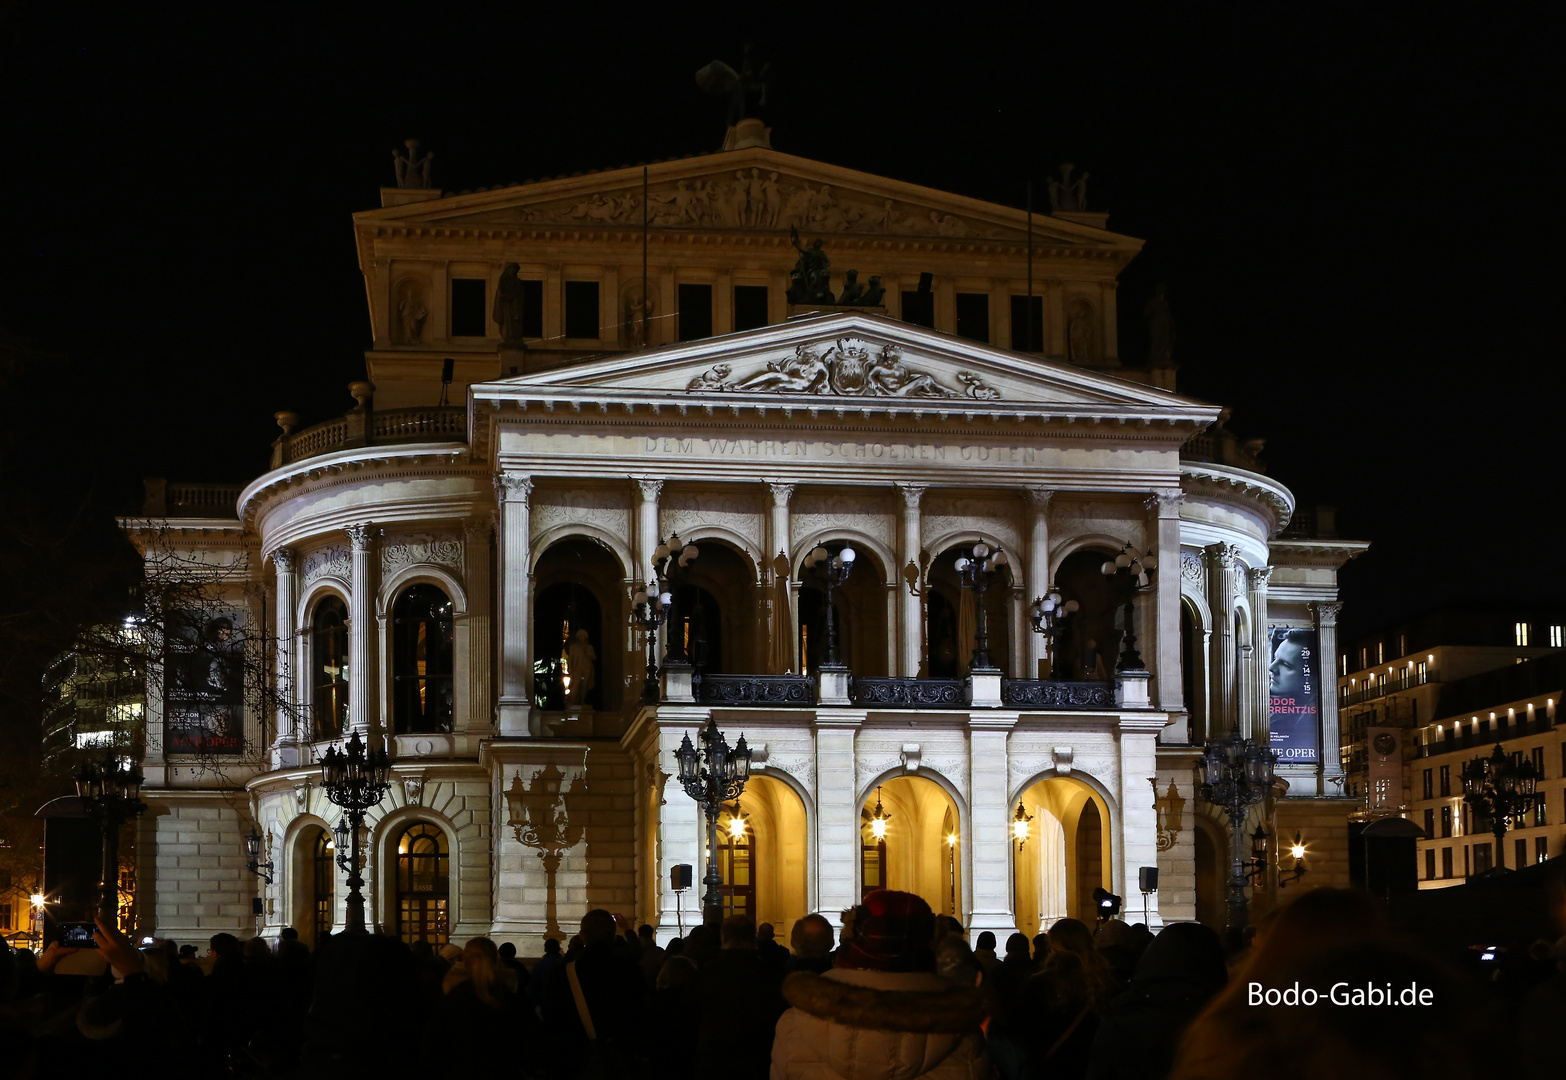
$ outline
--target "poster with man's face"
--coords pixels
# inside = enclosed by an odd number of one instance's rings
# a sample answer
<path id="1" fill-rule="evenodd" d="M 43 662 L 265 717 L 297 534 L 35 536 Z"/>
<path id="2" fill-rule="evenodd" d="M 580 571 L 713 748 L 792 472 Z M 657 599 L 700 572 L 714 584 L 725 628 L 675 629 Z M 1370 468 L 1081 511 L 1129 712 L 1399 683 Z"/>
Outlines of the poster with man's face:
<path id="1" fill-rule="evenodd" d="M 238 754 L 243 747 L 242 647 L 233 617 L 211 616 L 199 611 L 182 611 L 171 614 L 166 626 L 165 689 L 165 748 L 171 753 Z"/>
<path id="2" fill-rule="evenodd" d="M 1315 764 L 1319 762 L 1320 730 L 1320 690 L 1316 632 L 1313 628 L 1273 626 L 1269 628 L 1269 723 L 1271 747 L 1276 753 L 1280 763 Z"/>

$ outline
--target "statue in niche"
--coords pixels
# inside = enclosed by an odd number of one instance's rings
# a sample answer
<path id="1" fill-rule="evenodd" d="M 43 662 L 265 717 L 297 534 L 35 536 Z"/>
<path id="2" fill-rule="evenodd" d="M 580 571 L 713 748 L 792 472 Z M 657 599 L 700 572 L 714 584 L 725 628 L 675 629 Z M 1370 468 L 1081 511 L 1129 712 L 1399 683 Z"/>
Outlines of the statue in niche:
<path id="1" fill-rule="evenodd" d="M 397 309 L 403 341 L 410 344 L 420 342 L 423 328 L 428 316 L 428 312 L 422 295 L 422 291 L 416 284 L 406 283 L 400 291 Z"/>
<path id="2" fill-rule="evenodd" d="M 765 208 L 762 218 L 757 222 L 758 226 L 769 228 L 776 228 L 783 209 L 783 198 L 777 172 L 769 172 L 769 179 L 761 183 L 761 190 Z"/>
<path id="3" fill-rule="evenodd" d="M 621 291 L 622 324 L 624 339 L 632 349 L 644 348 L 649 338 L 649 323 L 655 309 L 654 301 L 648 293 L 644 283 L 639 279 L 629 283 Z"/>
<path id="4" fill-rule="evenodd" d="M 1143 315 L 1147 319 L 1149 340 L 1149 367 L 1166 367 L 1172 364 L 1174 330 L 1171 311 L 1164 284 L 1155 286 L 1153 296 L 1143 308 Z"/>
<path id="5" fill-rule="evenodd" d="M 566 651 L 570 683 L 565 702 L 568 709 L 580 709 L 588 706 L 589 694 L 596 684 L 596 651 L 590 642 L 587 630 L 577 628 Z"/>
<path id="6" fill-rule="evenodd" d="M 799 253 L 799 258 L 790 273 L 791 285 L 787 292 L 787 299 L 794 304 L 834 304 L 834 299 L 830 287 L 830 261 L 824 251 L 821 239 L 814 240 L 809 248 L 802 247 L 797 229 L 791 226 L 790 231 L 791 242 Z"/>
<path id="7" fill-rule="evenodd" d="M 420 142 L 416 139 L 405 140 L 406 155 L 394 150 L 393 154 L 397 188 L 426 189 L 430 187 L 430 170 L 433 154 L 427 152 L 421 157 L 419 153 Z"/>
<path id="8" fill-rule="evenodd" d="M 512 261 L 504 266 L 497 288 L 492 310 L 492 319 L 500 327 L 502 344 L 517 345 L 523 344 L 523 324 L 524 310 L 523 287 L 519 275 L 520 265 Z"/>
<path id="9" fill-rule="evenodd" d="M 744 47 L 741 68 L 737 72 L 725 62 L 715 60 L 697 71 L 695 77 L 698 86 L 705 92 L 730 96 L 725 122 L 731 127 L 754 114 L 752 106 L 766 107 L 767 103 L 767 91 L 772 65 L 768 63 L 757 67 L 754 46 L 748 42 Z"/>
<path id="10" fill-rule="evenodd" d="M 1084 172 L 1075 182 L 1071 177 L 1075 166 L 1071 163 L 1064 163 L 1059 166 L 1059 178 L 1051 178 L 1048 185 L 1048 190 L 1052 211 L 1078 212 L 1086 210 L 1086 186 L 1089 174 Z"/>
<path id="11" fill-rule="evenodd" d="M 1096 331 L 1093 308 L 1087 301 L 1078 299 L 1073 301 L 1068 308 L 1066 317 L 1067 357 L 1073 363 L 1084 364 L 1096 361 Z"/>

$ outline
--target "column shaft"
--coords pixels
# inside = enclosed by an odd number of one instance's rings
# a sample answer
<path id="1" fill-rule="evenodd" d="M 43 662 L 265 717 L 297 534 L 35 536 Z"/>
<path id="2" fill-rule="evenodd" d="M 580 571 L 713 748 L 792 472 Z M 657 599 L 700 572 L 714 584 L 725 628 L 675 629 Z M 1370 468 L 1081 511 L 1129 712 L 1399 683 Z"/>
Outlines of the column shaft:
<path id="1" fill-rule="evenodd" d="M 1332 795 L 1341 793 L 1344 774 L 1340 751 L 1343 742 L 1337 696 L 1337 651 L 1336 636 L 1337 618 L 1343 604 L 1336 602 L 1312 603 L 1317 633 L 1317 660 L 1316 673 L 1320 705 L 1321 741 L 1318 770 L 1318 795 Z"/>
<path id="2" fill-rule="evenodd" d="M 274 769 L 285 767 L 297 761 L 295 745 L 301 736 L 308 740 L 309 732 L 301 733 L 295 727 L 297 694 L 296 683 L 296 611 L 298 578 L 296 555 L 292 549 L 280 548 L 271 554 L 276 574 L 275 621 L 277 639 L 276 654 L 276 689 L 275 742 L 272 756 Z"/>
<path id="3" fill-rule="evenodd" d="M 1045 596 L 1053 583 L 1050 578 L 1048 509 L 1054 492 L 1044 489 L 1029 489 L 1027 493 L 1030 516 L 1027 556 L 1027 591 L 1031 596 L 1024 596 L 1024 603 Z M 1051 664 L 1048 639 L 1045 635 L 1031 632 L 1031 627 L 1025 626 L 1027 647 L 1024 677 L 1032 679 L 1047 678 Z"/>
<path id="4" fill-rule="evenodd" d="M 1156 556 L 1158 560 L 1154 623 L 1155 642 L 1144 648 L 1144 655 L 1153 654 L 1158 706 L 1167 712 L 1184 714 L 1191 707 L 1183 699 L 1181 656 L 1180 591 L 1180 510 L 1184 494 L 1177 490 L 1159 492 L 1156 496 Z M 1189 737 L 1189 719 L 1181 719 L 1179 733 L 1165 731 L 1166 741 L 1186 742 Z"/>
<path id="5" fill-rule="evenodd" d="M 530 495 L 534 485 L 531 477 L 503 473 L 496 481 L 501 500 L 500 583 L 501 606 L 500 651 L 501 676 L 500 729 L 502 736 L 528 736 L 531 705 L 530 545 Z"/>
<path id="6" fill-rule="evenodd" d="M 376 716 L 374 701 L 376 660 L 374 645 L 376 636 L 372 631 L 375 621 L 374 589 L 375 584 L 371 560 L 374 549 L 374 529 L 368 522 L 348 526 L 345 530 L 350 542 L 351 562 L 349 610 L 349 641 L 348 718 L 350 728 L 366 734 L 370 732 L 372 718 Z"/>
<path id="7" fill-rule="evenodd" d="M 1269 671 L 1270 655 L 1268 631 L 1268 584 L 1272 571 L 1271 567 L 1249 568 L 1247 575 L 1248 599 L 1252 615 L 1252 684 L 1250 689 L 1252 720 L 1251 737 L 1261 741 L 1267 739 L 1270 732 L 1270 682 Z"/>
<path id="8" fill-rule="evenodd" d="M 923 665 L 924 637 L 924 597 L 914 595 L 904 582 L 900 590 L 901 616 L 901 655 L 898 673 L 905 677 L 918 677 Z M 894 580 L 901 578 L 903 570 L 911 564 L 918 568 L 922 546 L 920 502 L 926 488 L 914 485 L 899 485 L 904 501 L 902 528 L 902 563 Z M 927 588 L 927 582 L 920 589 Z"/>
<path id="9" fill-rule="evenodd" d="M 1235 640 L 1233 613 L 1237 547 L 1220 543 L 1205 547 L 1209 605 L 1213 620 L 1209 669 L 1211 680 L 1208 738 L 1224 737 L 1238 728 L 1238 695 L 1237 644 Z"/>
<path id="10" fill-rule="evenodd" d="M 464 572 L 467 597 L 468 647 L 467 678 L 468 710 L 464 726 L 468 732 L 488 734 L 493 722 L 493 700 L 492 667 L 493 647 L 491 626 L 490 553 L 492 530 L 489 520 L 467 521 L 464 531 Z"/>

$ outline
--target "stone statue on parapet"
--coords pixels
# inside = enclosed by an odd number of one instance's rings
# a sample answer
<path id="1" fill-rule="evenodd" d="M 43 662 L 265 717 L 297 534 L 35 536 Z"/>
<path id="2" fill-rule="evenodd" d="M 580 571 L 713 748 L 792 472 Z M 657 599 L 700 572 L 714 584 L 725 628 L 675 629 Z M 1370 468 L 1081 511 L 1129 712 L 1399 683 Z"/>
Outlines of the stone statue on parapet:
<path id="1" fill-rule="evenodd" d="M 510 345 L 521 345 L 524 340 L 523 324 L 524 308 L 523 286 L 519 276 L 519 263 L 512 262 L 505 264 L 497 286 L 492 312 L 492 319 L 500 328 L 502 343 Z"/>
<path id="2" fill-rule="evenodd" d="M 1049 179 L 1048 190 L 1052 211 L 1079 212 L 1086 210 L 1086 186 L 1089 174 L 1085 172 L 1073 182 L 1072 175 L 1075 166 L 1071 163 L 1064 163 L 1059 166 L 1059 177 Z"/>
<path id="3" fill-rule="evenodd" d="M 407 150 L 406 156 L 397 150 L 393 151 L 395 173 L 398 188 L 426 189 L 430 187 L 430 171 L 433 153 L 426 153 L 421 157 L 419 153 L 420 142 L 416 139 L 408 139 L 404 144 Z"/>
<path id="4" fill-rule="evenodd" d="M 850 269 L 845 272 L 845 279 L 837 301 L 839 305 L 852 305 L 857 306 L 866 304 L 865 298 L 867 290 L 866 285 L 858 281 L 858 270 Z"/>
<path id="5" fill-rule="evenodd" d="M 1174 330 L 1171 311 L 1164 284 L 1155 286 L 1153 296 L 1143 308 L 1143 315 L 1147 319 L 1149 340 L 1149 367 L 1166 367 L 1172 364 Z"/>
<path id="6" fill-rule="evenodd" d="M 704 92 L 730 95 L 726 123 L 731 127 L 754 114 L 754 107 L 765 107 L 767 103 L 767 90 L 772 67 L 770 63 L 758 66 L 754 57 L 754 46 L 747 43 L 744 50 L 741 68 L 737 72 L 723 61 L 715 60 L 697 71 L 695 77 L 698 85 Z"/>
<path id="7" fill-rule="evenodd" d="M 802 305 L 808 304 L 831 305 L 835 303 L 830 287 L 830 261 L 823 249 L 822 241 L 818 238 L 807 248 L 801 245 L 798 230 L 791 225 L 790 230 L 791 242 L 799 253 L 799 257 L 794 268 L 790 272 L 791 285 L 787 292 L 787 299 L 791 304 Z"/>

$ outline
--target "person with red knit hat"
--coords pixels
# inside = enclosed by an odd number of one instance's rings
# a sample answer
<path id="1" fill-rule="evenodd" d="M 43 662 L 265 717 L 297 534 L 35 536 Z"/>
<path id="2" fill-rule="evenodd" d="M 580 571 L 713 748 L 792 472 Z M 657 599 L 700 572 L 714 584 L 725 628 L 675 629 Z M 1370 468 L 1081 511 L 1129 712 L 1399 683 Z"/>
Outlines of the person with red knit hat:
<path id="1" fill-rule="evenodd" d="M 981 1080 L 991 1075 L 980 1026 L 984 1010 L 976 987 L 956 985 L 935 974 L 933 944 L 936 917 L 920 897 L 903 891 L 877 890 L 844 916 L 844 945 L 838 951 L 834 968 L 822 975 L 799 971 L 786 978 L 782 992 L 791 1006 L 778 1023 L 772 1050 L 771 1080 Z"/>

